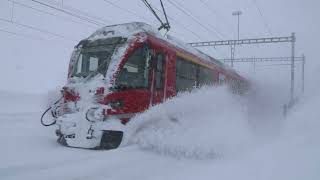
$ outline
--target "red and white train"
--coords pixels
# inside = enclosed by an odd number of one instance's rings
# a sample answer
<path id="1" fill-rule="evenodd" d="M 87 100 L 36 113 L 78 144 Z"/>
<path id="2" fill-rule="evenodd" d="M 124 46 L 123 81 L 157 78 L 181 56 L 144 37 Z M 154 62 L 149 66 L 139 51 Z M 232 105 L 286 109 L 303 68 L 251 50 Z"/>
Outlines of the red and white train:
<path id="1" fill-rule="evenodd" d="M 248 81 L 220 62 L 189 46 L 162 36 L 148 25 L 143 23 L 130 23 L 104 27 L 98 30 L 88 38 L 83 40 L 76 46 L 70 61 L 68 77 L 68 82 L 62 90 L 63 98 L 51 109 L 57 129 L 58 141 L 65 146 L 95 149 L 107 149 L 116 148 L 121 144 L 126 123 L 137 113 L 142 112 L 154 105 L 161 103 L 167 99 L 175 96 L 180 92 L 188 91 L 194 88 L 206 85 L 218 85 L 226 83 L 236 92 L 243 93 L 248 89 L 249 85 Z"/>

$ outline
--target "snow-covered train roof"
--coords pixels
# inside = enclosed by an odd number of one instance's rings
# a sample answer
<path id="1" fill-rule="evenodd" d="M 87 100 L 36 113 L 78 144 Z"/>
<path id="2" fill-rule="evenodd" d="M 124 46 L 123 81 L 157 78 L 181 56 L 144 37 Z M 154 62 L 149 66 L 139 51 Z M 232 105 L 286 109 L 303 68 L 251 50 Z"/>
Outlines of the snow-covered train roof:
<path id="1" fill-rule="evenodd" d="M 121 37 L 128 38 L 138 33 L 145 32 L 153 35 L 158 37 L 162 37 L 163 38 L 157 30 L 156 30 L 151 26 L 145 23 L 139 22 L 134 22 L 130 23 L 121 24 L 106 26 L 99 29 L 91 35 L 89 36 L 88 40 L 94 40 L 106 38 L 115 37 Z"/>
<path id="2" fill-rule="evenodd" d="M 236 73 L 235 71 L 227 66 L 226 67 L 223 63 L 216 59 L 187 44 L 170 35 L 164 36 L 161 35 L 158 30 L 152 27 L 152 26 L 142 22 L 131 22 L 133 23 L 118 24 L 116 25 L 106 26 L 99 29 L 87 38 L 87 40 L 92 41 L 99 39 L 109 38 L 114 37 L 120 37 L 129 38 L 137 34 L 137 33 L 141 33 L 143 32 L 154 36 L 160 39 L 162 39 L 169 42 L 175 46 L 191 53 L 196 56 L 200 57 L 204 60 L 230 70 Z"/>

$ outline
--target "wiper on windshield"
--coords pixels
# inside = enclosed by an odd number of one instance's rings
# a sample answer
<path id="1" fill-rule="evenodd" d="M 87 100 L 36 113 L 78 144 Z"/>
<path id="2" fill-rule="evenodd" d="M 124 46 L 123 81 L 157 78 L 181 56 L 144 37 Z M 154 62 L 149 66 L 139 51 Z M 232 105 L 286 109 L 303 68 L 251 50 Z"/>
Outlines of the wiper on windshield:
<path id="1" fill-rule="evenodd" d="M 76 74 L 72 74 L 71 77 L 83 77 L 83 78 L 87 77 L 88 73 L 82 72 L 80 72 Z"/>

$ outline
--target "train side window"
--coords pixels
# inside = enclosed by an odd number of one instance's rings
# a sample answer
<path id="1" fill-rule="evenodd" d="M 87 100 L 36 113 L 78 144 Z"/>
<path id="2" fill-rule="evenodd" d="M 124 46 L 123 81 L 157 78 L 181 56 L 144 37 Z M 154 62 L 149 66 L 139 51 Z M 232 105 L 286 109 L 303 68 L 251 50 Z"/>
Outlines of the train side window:
<path id="1" fill-rule="evenodd" d="M 211 69 L 205 67 L 199 66 L 199 69 L 198 82 L 200 86 L 206 85 L 210 85 L 213 84 L 214 79 L 212 71 L 213 70 L 209 70 Z"/>
<path id="2" fill-rule="evenodd" d="M 162 53 L 158 53 L 156 56 L 157 61 L 156 64 L 156 88 L 159 89 L 163 88 L 164 80 L 164 66 L 165 62 L 164 59 L 164 55 Z"/>
<path id="3" fill-rule="evenodd" d="M 176 90 L 177 92 L 181 92 L 190 90 L 195 87 L 196 87 L 197 83 L 197 73 L 198 65 L 195 64 L 185 60 L 182 58 L 178 57 L 176 61 Z"/>
<path id="4" fill-rule="evenodd" d="M 82 72 L 82 67 L 83 69 L 82 64 L 82 56 L 83 56 L 81 53 L 78 61 L 76 65 L 77 67 L 75 70 L 77 71 L 73 73 L 78 74 Z"/>

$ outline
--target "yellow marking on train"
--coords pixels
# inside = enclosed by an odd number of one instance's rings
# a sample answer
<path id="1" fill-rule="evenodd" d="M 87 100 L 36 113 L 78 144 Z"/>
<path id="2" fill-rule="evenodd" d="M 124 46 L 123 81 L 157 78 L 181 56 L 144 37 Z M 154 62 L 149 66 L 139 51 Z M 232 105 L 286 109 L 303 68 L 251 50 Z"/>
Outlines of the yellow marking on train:
<path id="1" fill-rule="evenodd" d="M 205 67 L 213 70 L 214 69 L 214 65 L 210 64 L 210 65 L 195 59 L 189 55 L 183 54 L 185 53 L 177 52 L 176 51 L 176 56 L 179 57 L 183 58 L 183 59 L 194 63 Z"/>

